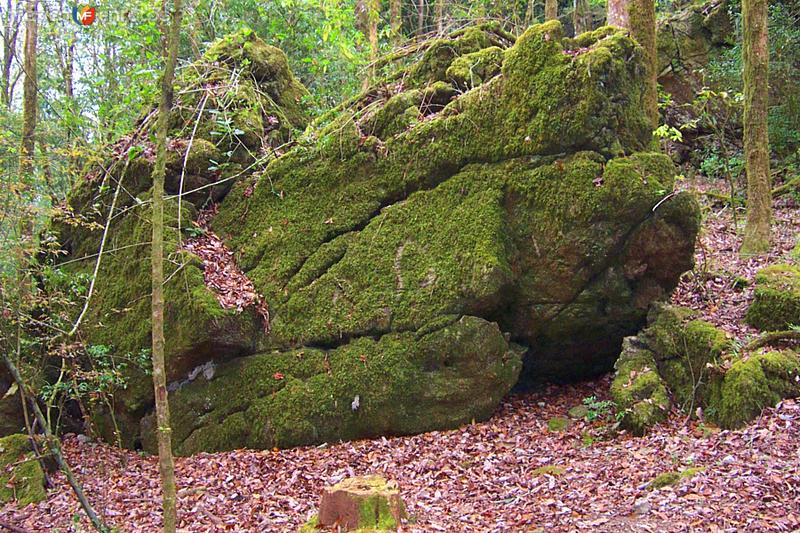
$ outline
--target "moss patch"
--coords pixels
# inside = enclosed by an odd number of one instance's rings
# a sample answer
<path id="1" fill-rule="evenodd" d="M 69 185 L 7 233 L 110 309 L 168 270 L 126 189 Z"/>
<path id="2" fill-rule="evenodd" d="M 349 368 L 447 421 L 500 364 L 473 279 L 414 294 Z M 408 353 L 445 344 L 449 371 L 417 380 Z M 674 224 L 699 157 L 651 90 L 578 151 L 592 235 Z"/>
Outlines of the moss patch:
<path id="1" fill-rule="evenodd" d="M 364 337 L 332 350 L 306 349 L 275 353 L 266 353 L 238 359 L 220 367 L 211 381 L 197 380 L 173 393 L 171 407 L 175 450 L 181 455 L 210 450 L 221 451 L 242 447 L 261 448 L 284 447 L 362 437 L 406 434 L 452 427 L 489 417 L 500 400 L 516 381 L 520 368 L 520 355 L 509 347 L 496 325 L 474 317 L 465 317 L 456 322 L 420 336 L 412 332 L 383 335 L 379 340 Z M 152 416 L 145 419 L 146 449 L 153 449 Z"/>
<path id="2" fill-rule="evenodd" d="M 651 427 L 666 418 L 670 404 L 667 390 L 658 373 L 658 368 L 652 352 L 638 345 L 635 338 L 629 337 L 624 340 L 622 353 L 615 365 L 616 373 L 611 386 L 611 393 L 618 410 L 623 413 L 622 426 L 636 435 L 642 435 Z"/>
<path id="3" fill-rule="evenodd" d="M 698 473 L 703 471 L 704 467 L 692 467 L 679 472 L 675 471 L 662 473 L 652 480 L 648 486 L 651 489 L 659 489 L 667 486 L 671 486 L 676 484 L 682 480 L 690 478 Z"/>
<path id="4" fill-rule="evenodd" d="M 566 472 L 566 467 L 555 465 L 546 465 L 534 469 L 531 473 L 532 476 L 536 476 L 547 475 L 556 477 L 561 475 Z"/>
<path id="5" fill-rule="evenodd" d="M 746 314 L 746 321 L 753 326 L 765 331 L 777 331 L 787 329 L 792 325 L 800 325 L 800 268 L 786 264 L 767 266 L 756 274 L 753 300 Z"/>
<path id="6" fill-rule="evenodd" d="M 759 416 L 764 408 L 776 405 L 781 399 L 800 395 L 800 359 L 795 352 L 786 350 L 754 355 L 735 361 L 716 385 L 710 398 L 708 411 L 712 412 L 714 421 L 724 428 L 737 428 Z"/>
<path id="7" fill-rule="evenodd" d="M 565 431 L 569 428 L 570 424 L 570 419 L 563 417 L 554 417 L 547 420 L 547 427 L 550 432 L 561 432 Z"/>
<path id="8" fill-rule="evenodd" d="M 13 434 L 0 439 L 0 504 L 15 500 L 20 507 L 45 500 L 47 496 L 44 486 L 44 473 L 40 464 L 35 458 L 28 436 L 23 434 Z"/>

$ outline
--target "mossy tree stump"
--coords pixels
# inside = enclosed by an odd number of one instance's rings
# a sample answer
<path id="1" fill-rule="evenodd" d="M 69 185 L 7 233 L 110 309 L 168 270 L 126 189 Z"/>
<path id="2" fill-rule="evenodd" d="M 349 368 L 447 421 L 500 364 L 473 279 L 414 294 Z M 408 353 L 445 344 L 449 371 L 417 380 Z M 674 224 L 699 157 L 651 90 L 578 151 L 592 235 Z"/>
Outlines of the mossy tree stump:
<path id="1" fill-rule="evenodd" d="M 318 517 L 314 520 L 317 527 L 329 527 L 338 526 L 343 531 L 351 531 L 364 529 L 379 530 L 396 530 L 406 514 L 397 483 L 377 476 L 348 478 L 335 485 L 327 487 L 323 490 Z"/>

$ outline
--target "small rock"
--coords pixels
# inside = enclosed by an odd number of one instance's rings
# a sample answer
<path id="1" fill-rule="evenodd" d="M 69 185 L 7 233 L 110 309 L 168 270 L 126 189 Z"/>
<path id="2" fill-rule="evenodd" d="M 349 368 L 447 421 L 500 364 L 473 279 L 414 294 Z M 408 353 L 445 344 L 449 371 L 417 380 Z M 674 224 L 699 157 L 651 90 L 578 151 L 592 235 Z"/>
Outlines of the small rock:
<path id="1" fill-rule="evenodd" d="M 576 419 L 580 419 L 584 418 L 588 415 L 589 411 L 587 407 L 583 405 L 577 405 L 573 407 L 568 411 L 570 418 Z"/>
<path id="2" fill-rule="evenodd" d="M 735 458 L 731 455 L 727 455 L 722 459 L 722 463 L 726 465 L 729 465 L 735 463 Z"/>
<path id="3" fill-rule="evenodd" d="M 633 510 L 633 514 L 637 516 L 641 516 L 646 514 L 650 512 L 651 508 L 651 504 L 649 502 L 646 498 L 640 498 L 634 503 Z"/>
<path id="4" fill-rule="evenodd" d="M 86 435 L 82 434 L 78 434 L 77 437 L 78 442 L 82 444 L 86 444 L 92 442 L 92 438 Z"/>
<path id="5" fill-rule="evenodd" d="M 537 406 L 542 408 L 546 406 L 546 403 L 544 402 L 539 402 L 538 401 Z"/>

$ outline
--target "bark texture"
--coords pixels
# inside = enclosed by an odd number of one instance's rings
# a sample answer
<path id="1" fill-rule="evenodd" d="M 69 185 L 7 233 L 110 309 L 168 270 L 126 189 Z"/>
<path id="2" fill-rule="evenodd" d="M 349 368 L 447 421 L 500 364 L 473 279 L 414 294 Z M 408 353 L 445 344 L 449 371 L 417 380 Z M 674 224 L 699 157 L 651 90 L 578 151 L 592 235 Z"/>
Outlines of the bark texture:
<path id="1" fill-rule="evenodd" d="M 24 82 L 22 139 L 20 157 L 20 175 L 24 177 L 29 175 L 33 169 L 32 161 L 35 145 L 35 132 L 37 120 L 37 45 L 38 23 L 38 0 L 28 0 L 26 4 L 26 31 L 24 45 Z M 22 183 L 27 181 L 23 178 Z"/>
<path id="2" fill-rule="evenodd" d="M 659 119 L 658 108 L 657 77 L 657 62 L 655 4 L 654 0 L 631 0 L 628 6 L 628 18 L 631 35 L 644 49 L 645 61 L 645 66 L 647 70 L 647 76 L 645 87 L 644 103 L 646 112 L 651 121 L 653 128 L 657 128 Z"/>
<path id="3" fill-rule="evenodd" d="M 545 0 L 545 20 L 555 20 L 558 16 L 558 0 Z"/>
<path id="4" fill-rule="evenodd" d="M 592 29 L 591 14 L 587 0 L 574 0 L 573 19 L 574 31 L 576 36 Z"/>
<path id="5" fill-rule="evenodd" d="M 743 37 L 744 87 L 744 139 L 745 161 L 748 187 L 747 194 L 747 217 L 743 243 L 740 252 L 745 255 L 759 254 L 768 251 L 770 245 L 771 207 L 771 181 L 769 167 L 769 146 L 767 124 L 768 100 L 768 77 L 769 63 L 767 18 L 768 14 L 767 0 L 742 0 Z"/>
<path id="6" fill-rule="evenodd" d="M 164 39 L 166 62 L 161 82 L 161 97 L 158 114 L 156 160 L 153 172 L 152 259 L 152 347 L 153 381 L 156 407 L 159 468 L 162 485 L 164 532 L 174 533 L 176 526 L 176 492 L 168 396 L 166 385 L 164 325 L 164 283 L 163 260 L 164 236 L 164 185 L 166 170 L 166 156 L 167 134 L 169 126 L 168 120 L 173 101 L 173 85 L 180 33 L 181 7 L 181 0 L 174 0 L 171 25 L 163 24 L 164 30 L 169 29 Z"/>
<path id="7" fill-rule="evenodd" d="M 390 23 L 392 39 L 396 45 L 402 38 L 402 0 L 390 0 Z"/>
<path id="8" fill-rule="evenodd" d="M 609 25 L 625 28 L 629 28 L 629 19 L 628 12 L 629 0 L 607 0 L 607 19 L 606 23 Z"/>

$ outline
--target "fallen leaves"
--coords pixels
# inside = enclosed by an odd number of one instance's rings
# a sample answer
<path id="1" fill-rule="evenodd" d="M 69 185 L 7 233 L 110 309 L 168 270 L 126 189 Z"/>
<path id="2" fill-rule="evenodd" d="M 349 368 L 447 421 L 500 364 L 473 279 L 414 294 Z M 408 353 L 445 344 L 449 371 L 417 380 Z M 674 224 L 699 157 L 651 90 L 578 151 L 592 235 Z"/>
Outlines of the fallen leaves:
<path id="1" fill-rule="evenodd" d="M 491 421 L 408 437 L 377 439 L 276 451 L 241 450 L 176 459 L 180 528 L 184 531 L 292 532 L 316 510 L 321 489 L 350 476 L 376 474 L 398 480 L 412 520 L 402 529 L 406 532 L 503 532 L 542 528 L 546 531 L 688 531 L 716 527 L 718 531 L 792 531 L 800 525 L 800 405 L 790 399 L 769 410 L 754 424 L 739 431 L 698 432 L 697 424 L 684 425 L 685 417 L 677 413 L 647 437 L 637 438 L 624 434 L 584 446 L 581 437 L 599 427 L 581 419 L 560 434 L 545 431 L 547 419 L 563 415 L 586 396 L 604 396 L 608 386 L 608 377 L 592 383 L 547 389 L 532 395 L 510 397 Z M 155 531 L 161 526 L 157 459 L 97 443 L 81 443 L 73 436 L 64 439 L 65 452 L 99 511 L 122 531 Z M 35 532 L 59 529 L 77 532 L 71 518 L 80 510 L 62 475 L 57 474 L 48 501 L 19 510 L 11 504 L 1 510 L 3 520 Z M 702 467 L 697 473 L 661 490 L 649 490 L 648 485 L 660 473 Z"/>
<path id="2" fill-rule="evenodd" d="M 216 295 L 221 307 L 228 309 L 235 309 L 240 312 L 244 309 L 251 306 L 262 319 L 264 330 L 269 333 L 270 323 L 270 318 L 268 305 L 261 295 L 257 292 L 251 280 L 240 270 L 235 261 L 233 253 L 215 233 L 209 227 L 210 220 L 217 214 L 218 208 L 217 203 L 200 212 L 196 225 L 200 230 L 197 235 L 187 240 L 184 245 L 184 249 L 198 256 L 202 261 L 205 283 Z"/>

